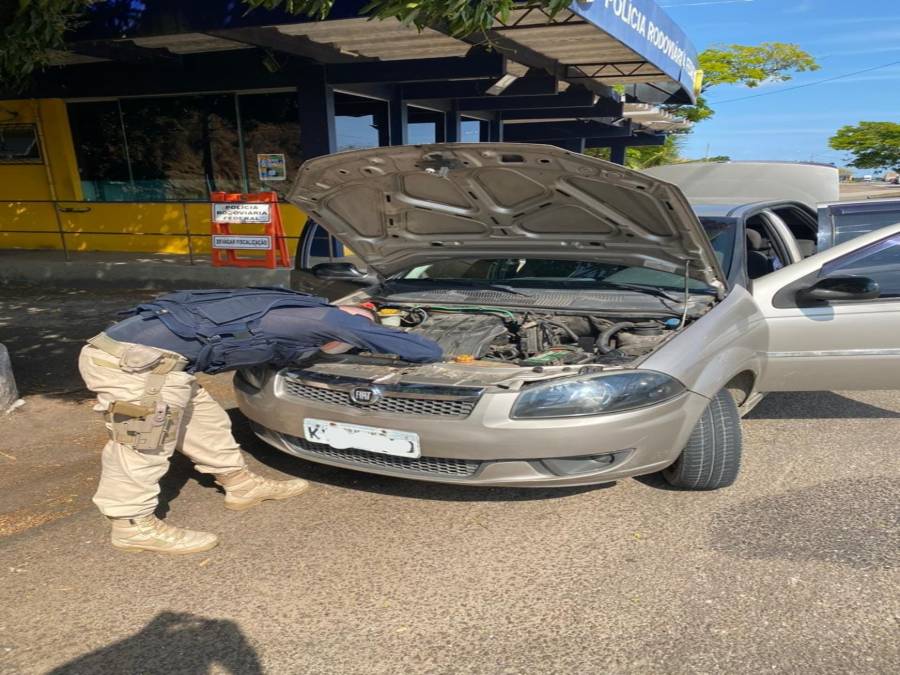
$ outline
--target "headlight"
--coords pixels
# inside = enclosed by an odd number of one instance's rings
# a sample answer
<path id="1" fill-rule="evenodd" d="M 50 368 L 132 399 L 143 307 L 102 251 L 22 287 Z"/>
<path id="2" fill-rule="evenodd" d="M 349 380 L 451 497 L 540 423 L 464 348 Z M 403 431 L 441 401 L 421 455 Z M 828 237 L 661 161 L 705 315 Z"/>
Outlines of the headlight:
<path id="1" fill-rule="evenodd" d="M 513 407 L 511 417 L 519 419 L 584 416 L 629 410 L 648 406 L 673 398 L 686 389 L 679 381 L 667 375 L 651 371 L 631 371 L 536 385 L 523 391 Z"/>

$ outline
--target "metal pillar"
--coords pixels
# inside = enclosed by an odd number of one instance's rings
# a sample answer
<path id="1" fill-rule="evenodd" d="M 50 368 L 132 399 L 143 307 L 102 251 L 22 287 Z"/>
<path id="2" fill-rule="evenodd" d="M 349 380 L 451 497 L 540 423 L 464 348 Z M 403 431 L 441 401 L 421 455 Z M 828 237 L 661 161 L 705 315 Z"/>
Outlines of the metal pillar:
<path id="1" fill-rule="evenodd" d="M 491 127 L 489 121 L 480 120 L 479 123 L 479 142 L 489 142 L 491 139 L 490 135 L 491 133 Z"/>
<path id="2" fill-rule="evenodd" d="M 615 144 L 610 147 L 610 161 L 623 166 L 625 163 L 627 147 L 625 144 Z"/>
<path id="3" fill-rule="evenodd" d="M 336 138 L 334 104 L 334 92 L 326 81 L 324 68 L 310 70 L 309 76 L 303 78 L 297 88 L 298 96 L 299 118 L 301 133 L 300 141 L 304 160 L 336 152 Z"/>
<path id="4" fill-rule="evenodd" d="M 389 102 L 389 131 L 390 145 L 394 146 L 408 144 L 408 110 L 406 101 L 403 99 L 400 87 L 395 87 Z"/>
<path id="5" fill-rule="evenodd" d="M 502 114 L 501 112 L 497 112 L 494 117 L 489 123 L 489 134 L 491 142 L 503 142 L 503 127 Z"/>
<path id="6" fill-rule="evenodd" d="M 304 160 L 333 153 L 337 148 L 335 123 L 334 92 L 327 82 L 324 67 L 315 69 L 311 69 L 309 75 L 302 78 L 297 88 L 300 126 L 300 144 Z M 307 268 L 316 232 L 319 227 L 312 219 L 308 219 L 305 224 L 295 253 L 291 284 L 295 287 L 300 277 L 295 278 L 296 270 Z M 329 253 L 333 256 L 333 246 L 338 243 L 329 239 Z"/>
<path id="7" fill-rule="evenodd" d="M 445 141 L 452 143 L 460 142 L 461 138 L 461 120 L 459 110 L 459 102 L 455 98 L 451 103 L 451 109 L 444 115 L 445 125 Z"/>
<path id="8" fill-rule="evenodd" d="M 373 115 L 373 120 L 377 130 L 379 147 L 390 146 L 390 125 L 388 103 L 384 103 L 380 110 Z"/>

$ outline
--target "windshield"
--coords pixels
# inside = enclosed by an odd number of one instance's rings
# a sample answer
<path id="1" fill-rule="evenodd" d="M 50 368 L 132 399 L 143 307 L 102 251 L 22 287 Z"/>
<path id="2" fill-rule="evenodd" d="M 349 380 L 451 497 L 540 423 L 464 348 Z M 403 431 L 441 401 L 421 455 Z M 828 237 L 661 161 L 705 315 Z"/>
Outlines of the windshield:
<path id="1" fill-rule="evenodd" d="M 684 279 L 682 275 L 645 268 L 593 261 L 561 260 L 541 258 L 455 258 L 419 266 L 396 276 L 393 280 L 437 280 L 451 282 L 496 284 L 518 288 L 580 288 L 589 289 L 612 285 L 639 286 L 676 290 L 684 290 Z M 704 291 L 710 289 L 704 283 L 691 279 L 689 287 L 693 290 Z"/>
<path id="2" fill-rule="evenodd" d="M 730 275 L 737 230 L 737 221 L 732 219 L 700 218 L 701 223 L 709 238 L 718 261 L 726 277 Z"/>

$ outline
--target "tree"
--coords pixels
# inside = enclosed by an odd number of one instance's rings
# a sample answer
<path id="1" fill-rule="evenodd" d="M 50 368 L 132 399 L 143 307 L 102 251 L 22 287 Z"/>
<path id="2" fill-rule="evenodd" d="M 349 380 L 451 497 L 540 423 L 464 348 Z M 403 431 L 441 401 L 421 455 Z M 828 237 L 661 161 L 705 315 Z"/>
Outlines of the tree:
<path id="1" fill-rule="evenodd" d="M 866 169 L 893 169 L 900 170 L 900 123 L 888 122 L 872 122 L 864 121 L 855 126 L 849 125 L 841 127 L 829 140 L 830 148 L 849 152 L 854 157 L 851 166 Z"/>
<path id="2" fill-rule="evenodd" d="M 792 79 L 794 73 L 818 70 L 819 66 L 812 56 L 794 44 L 775 42 L 766 42 L 755 46 L 734 44 L 725 46 L 713 46 L 700 53 L 698 59 L 699 67 L 703 72 L 703 84 L 695 106 L 672 106 L 670 111 L 693 122 L 699 122 L 712 116 L 715 112 L 708 104 L 703 94 L 717 86 L 725 84 L 739 84 L 752 89 L 768 82 L 783 82 Z"/>
<path id="3" fill-rule="evenodd" d="M 48 65 L 51 50 L 61 50 L 65 48 L 63 37 L 65 33 L 76 25 L 80 17 L 95 0 L 0 0 L 0 70 L 0 89 L 18 90 L 24 86 L 34 71 Z"/>

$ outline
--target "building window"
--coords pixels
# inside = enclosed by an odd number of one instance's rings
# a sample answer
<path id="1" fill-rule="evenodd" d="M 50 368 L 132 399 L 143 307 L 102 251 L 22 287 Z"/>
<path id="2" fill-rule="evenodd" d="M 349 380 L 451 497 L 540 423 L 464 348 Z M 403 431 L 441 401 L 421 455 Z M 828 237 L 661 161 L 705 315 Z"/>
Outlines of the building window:
<path id="1" fill-rule="evenodd" d="M 299 124 L 299 112 L 296 92 L 261 94 L 243 94 L 238 97 L 240 113 L 246 175 L 250 191 L 271 190 L 285 192 L 295 177 L 303 158 L 300 141 L 302 131 Z M 276 181 L 261 179 L 259 169 L 260 155 L 268 154 L 284 155 L 286 175 Z"/>
<path id="2" fill-rule="evenodd" d="M 233 191 L 286 190 L 302 160 L 296 93 L 282 93 L 237 95 L 233 94 L 132 98 L 110 101 L 68 104 L 69 117 L 84 194 L 88 201 L 176 201 L 207 200 L 212 191 Z M 285 176 L 280 182 L 260 181 L 258 163 L 260 154 L 284 154 Z"/>
<path id="3" fill-rule="evenodd" d="M 131 201 L 136 199 L 133 183 L 131 179 L 119 106 L 116 101 L 94 102 L 68 105 L 68 116 L 74 144 L 80 179 L 86 201 Z"/>
<path id="4" fill-rule="evenodd" d="M 355 96 L 339 92 L 334 94 L 335 110 L 336 148 L 337 152 L 375 147 L 388 144 L 387 114 L 388 106 L 385 101 Z"/>
<path id="5" fill-rule="evenodd" d="M 13 163 L 28 162 L 41 163 L 40 146 L 35 125 L 27 124 L 6 124 L 0 126 L 0 163 Z"/>

